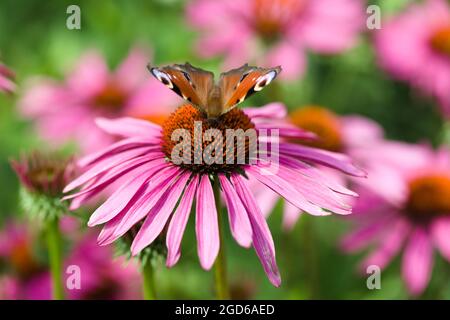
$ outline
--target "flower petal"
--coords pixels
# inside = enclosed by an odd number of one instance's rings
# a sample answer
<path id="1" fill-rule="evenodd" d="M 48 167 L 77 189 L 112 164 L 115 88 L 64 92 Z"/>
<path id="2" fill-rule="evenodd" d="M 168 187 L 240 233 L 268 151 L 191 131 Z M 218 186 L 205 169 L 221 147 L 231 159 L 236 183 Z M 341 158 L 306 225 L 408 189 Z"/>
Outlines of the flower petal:
<path id="1" fill-rule="evenodd" d="M 180 256 L 180 246 L 183 234 L 186 227 L 191 210 L 194 197 L 196 193 L 198 182 L 199 181 L 198 176 L 194 176 L 192 180 L 189 183 L 172 218 L 168 228 L 167 234 L 166 243 L 168 250 L 167 259 L 166 263 L 167 267 L 171 267 L 176 264 Z"/>
<path id="2" fill-rule="evenodd" d="M 433 222 L 431 229 L 434 244 L 439 250 L 443 257 L 450 261 L 450 218 L 446 217 L 442 217 Z"/>
<path id="3" fill-rule="evenodd" d="M 222 189 L 222 193 L 225 199 L 226 206 L 228 210 L 229 221 L 232 234 L 236 241 L 242 246 L 247 248 L 251 246 L 252 238 L 252 232 L 250 222 L 246 213 L 245 208 L 236 192 L 229 181 L 225 176 L 221 174 L 219 178 Z"/>
<path id="4" fill-rule="evenodd" d="M 218 254 L 220 246 L 219 232 L 216 205 L 213 190 L 208 175 L 202 175 L 197 192 L 196 213 L 196 230 L 198 250 L 201 265 L 205 270 L 209 270 L 212 266 Z"/>
<path id="5" fill-rule="evenodd" d="M 403 256 L 402 267 L 402 271 L 403 277 L 410 293 L 414 295 L 418 295 L 422 293 L 430 280 L 433 263 L 433 250 L 431 242 L 425 230 L 421 228 L 417 228 L 412 235 L 406 248 Z"/>
<path id="6" fill-rule="evenodd" d="M 133 255 L 137 254 L 143 249 L 152 243 L 158 236 L 166 224 L 185 187 L 191 173 L 183 173 L 171 186 L 164 194 L 161 198 L 149 212 L 144 222 L 136 236 L 131 246 L 131 250 Z"/>
<path id="7" fill-rule="evenodd" d="M 274 243 L 268 226 L 251 192 L 243 179 L 238 175 L 232 175 L 231 178 L 234 185 L 235 185 L 236 191 L 245 207 L 252 227 L 253 245 L 257 254 L 270 281 L 274 286 L 279 287 L 281 284 L 281 279 L 276 261 Z"/>

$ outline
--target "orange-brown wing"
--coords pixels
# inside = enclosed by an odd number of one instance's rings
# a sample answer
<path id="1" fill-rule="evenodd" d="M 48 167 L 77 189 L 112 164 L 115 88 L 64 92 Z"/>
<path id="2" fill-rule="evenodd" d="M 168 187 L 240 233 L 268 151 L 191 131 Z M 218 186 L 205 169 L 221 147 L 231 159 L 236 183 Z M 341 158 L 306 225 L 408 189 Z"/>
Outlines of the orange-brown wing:
<path id="1" fill-rule="evenodd" d="M 221 91 L 221 95 L 222 113 L 225 113 L 230 110 L 250 96 L 254 93 L 260 91 L 272 81 L 281 71 L 281 67 L 269 68 L 262 68 L 249 66 L 246 64 L 241 67 L 221 74 L 219 82 L 219 86 Z"/>
<path id="2" fill-rule="evenodd" d="M 207 107 L 209 92 L 214 88 L 214 77 L 213 73 L 194 67 L 188 63 L 183 65 L 177 64 L 161 67 L 151 67 L 149 64 L 148 68 L 153 76 L 184 99 L 198 107 L 203 111 L 206 111 Z"/>

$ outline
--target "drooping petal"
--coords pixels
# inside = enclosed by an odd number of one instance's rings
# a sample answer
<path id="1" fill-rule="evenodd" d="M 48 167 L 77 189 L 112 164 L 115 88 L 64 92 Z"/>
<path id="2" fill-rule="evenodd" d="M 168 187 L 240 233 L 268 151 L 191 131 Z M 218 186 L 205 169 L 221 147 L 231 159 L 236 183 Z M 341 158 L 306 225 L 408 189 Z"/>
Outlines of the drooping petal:
<path id="1" fill-rule="evenodd" d="M 366 173 L 352 164 L 351 160 L 345 155 L 333 152 L 320 149 L 288 143 L 281 143 L 279 146 L 280 153 L 284 153 L 290 155 L 303 159 L 307 161 L 311 161 L 327 166 L 337 169 L 347 174 L 359 177 L 365 177 Z"/>
<path id="2" fill-rule="evenodd" d="M 404 252 L 402 264 L 402 271 L 403 277 L 410 293 L 414 295 L 420 295 L 426 287 L 430 279 L 433 262 L 433 248 L 430 240 L 425 230 L 419 227 L 412 233 L 412 234 Z"/>
<path id="3" fill-rule="evenodd" d="M 302 210 L 306 211 L 311 214 L 316 215 L 330 215 L 319 207 L 309 202 L 303 195 L 298 192 L 292 184 L 265 168 L 260 167 L 251 166 L 247 168 L 247 173 L 252 176 L 283 197 L 292 204 Z"/>
<path id="4" fill-rule="evenodd" d="M 446 217 L 442 217 L 433 222 L 431 227 L 431 231 L 434 244 L 439 250 L 442 256 L 446 258 L 450 262 L 450 218 Z"/>
<path id="5" fill-rule="evenodd" d="M 208 175 L 202 175 L 197 192 L 196 209 L 196 229 L 198 252 L 201 265 L 205 270 L 209 270 L 212 266 L 216 258 L 219 251 L 220 245 L 217 212 L 213 190 L 209 179 Z"/>
<path id="6" fill-rule="evenodd" d="M 281 279 L 276 261 L 274 243 L 268 226 L 250 190 L 241 176 L 237 175 L 232 175 L 231 178 L 237 193 L 246 209 L 252 227 L 253 245 L 257 254 L 270 281 L 274 286 L 279 287 L 281 284 Z"/>
<path id="7" fill-rule="evenodd" d="M 143 224 L 135 237 L 131 247 L 132 254 L 136 255 L 143 249 L 152 243 L 157 237 L 165 226 L 183 191 L 191 173 L 183 173 L 179 178 L 164 194 L 161 198 L 149 212 Z"/>
<path id="8" fill-rule="evenodd" d="M 194 197 L 196 193 L 198 182 L 199 181 L 198 176 L 194 176 L 187 186 L 185 191 L 169 225 L 167 233 L 166 243 L 168 251 L 166 263 L 167 267 L 171 267 L 176 264 L 180 256 L 180 246 L 183 234 L 186 227 L 191 210 Z"/>
<path id="9" fill-rule="evenodd" d="M 224 175 L 219 175 L 220 183 L 223 191 L 222 193 L 225 199 L 226 206 L 228 210 L 229 220 L 231 231 L 233 236 L 238 243 L 242 246 L 247 248 L 251 246 L 252 238 L 252 232 L 250 222 L 245 209 L 239 197 L 229 181 Z"/>
<path id="10" fill-rule="evenodd" d="M 399 220 L 394 222 L 391 228 L 387 231 L 380 241 L 379 247 L 362 262 L 361 267 L 364 271 L 368 266 L 372 265 L 376 265 L 382 269 L 386 267 L 387 265 L 392 259 L 400 250 L 409 231 L 409 226 L 404 220 Z"/>
<path id="11" fill-rule="evenodd" d="M 153 166 L 152 168 L 146 168 L 137 172 L 136 176 L 120 187 L 99 207 L 95 211 L 91 216 L 88 222 L 88 226 L 93 226 L 107 222 L 123 210 L 128 203 L 139 193 L 139 190 L 144 189 L 146 181 L 156 172 L 162 169 L 167 164 L 163 163 L 163 164 Z"/>

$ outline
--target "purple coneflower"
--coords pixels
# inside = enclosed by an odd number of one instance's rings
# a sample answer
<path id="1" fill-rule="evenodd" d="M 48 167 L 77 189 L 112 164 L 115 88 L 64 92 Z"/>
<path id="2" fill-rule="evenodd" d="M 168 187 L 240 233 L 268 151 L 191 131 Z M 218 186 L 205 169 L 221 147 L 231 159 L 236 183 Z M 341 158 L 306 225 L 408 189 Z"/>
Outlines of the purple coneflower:
<path id="1" fill-rule="evenodd" d="M 81 187 L 78 192 L 66 197 L 73 200 L 72 206 L 77 207 L 120 178 L 123 183 L 90 217 L 89 226 L 105 224 L 98 240 L 101 245 L 110 244 L 131 231 L 135 235 L 131 247 L 133 256 L 151 244 L 161 235 L 165 236 L 168 252 L 166 265 L 172 267 L 180 259 L 180 244 L 194 201 L 198 252 L 201 266 L 206 270 L 210 269 L 218 256 L 220 245 L 219 225 L 216 201 L 221 195 L 227 208 L 231 232 L 236 241 L 243 247 L 253 246 L 271 283 L 276 286 L 280 286 L 281 280 L 275 258 L 275 247 L 270 231 L 249 185 L 248 177 L 252 177 L 279 194 L 299 209 L 315 215 L 322 215 L 329 211 L 350 210 L 344 199 L 354 193 L 322 176 L 309 164 L 317 163 L 334 168 L 354 176 L 364 175 L 345 155 L 280 141 L 277 170 L 271 172 L 267 160 L 274 152 L 268 151 L 262 162 L 239 164 L 175 164 L 171 159 L 174 143 L 171 138 L 174 131 L 181 128 L 193 133 L 195 121 L 201 121 L 203 132 L 212 127 L 223 132 L 228 129 L 278 130 L 280 138 L 294 137 L 310 139 L 312 135 L 285 122 L 286 111 L 281 104 L 271 104 L 261 108 L 233 109 L 213 121 L 209 121 L 199 110 L 188 104 L 180 107 L 160 126 L 144 120 L 124 118 L 114 120 L 98 119 L 97 124 L 108 133 L 123 137 L 120 141 L 98 152 L 82 158 L 78 164 L 87 170 L 64 189 L 67 193 Z M 273 140 L 268 135 L 258 135 L 258 142 Z M 223 146 L 225 160 L 227 149 Z"/>

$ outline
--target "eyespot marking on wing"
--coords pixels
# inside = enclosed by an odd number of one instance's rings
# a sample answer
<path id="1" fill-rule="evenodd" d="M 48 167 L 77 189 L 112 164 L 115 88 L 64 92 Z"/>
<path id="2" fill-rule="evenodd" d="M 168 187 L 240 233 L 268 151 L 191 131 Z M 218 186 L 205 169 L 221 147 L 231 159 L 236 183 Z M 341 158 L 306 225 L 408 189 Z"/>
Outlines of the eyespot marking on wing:
<path id="1" fill-rule="evenodd" d="M 172 81 L 167 73 L 163 72 L 156 68 L 151 68 L 151 72 L 158 80 L 169 88 L 174 90 L 174 86 Z"/>
<path id="2" fill-rule="evenodd" d="M 259 78 L 254 86 L 253 90 L 257 92 L 260 91 L 266 86 L 271 83 L 273 79 L 277 76 L 277 72 L 274 70 L 271 71 L 264 75 Z"/>

